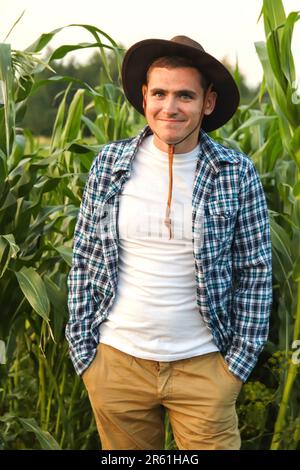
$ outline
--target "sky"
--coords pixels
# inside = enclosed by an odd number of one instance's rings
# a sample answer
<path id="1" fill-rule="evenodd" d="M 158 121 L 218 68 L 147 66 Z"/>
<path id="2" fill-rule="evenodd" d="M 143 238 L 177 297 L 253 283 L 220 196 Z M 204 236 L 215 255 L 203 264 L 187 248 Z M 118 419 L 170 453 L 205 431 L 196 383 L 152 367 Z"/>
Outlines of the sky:
<path id="1" fill-rule="evenodd" d="M 249 86 L 256 86 L 262 80 L 262 69 L 255 48 L 255 42 L 265 40 L 263 24 L 262 20 L 257 23 L 263 0 L 148 0 L 122 0 L 53 0 L 46 2 L 39 0 L 0 0 L 0 42 L 3 42 L 10 29 L 24 10 L 25 14 L 6 40 L 15 49 L 24 49 L 36 40 L 41 34 L 72 23 L 82 23 L 94 25 L 108 34 L 117 42 L 121 43 L 127 48 L 138 41 L 150 38 L 170 39 L 177 35 L 187 35 L 201 44 L 206 51 L 220 60 L 226 57 L 233 66 L 238 58 L 239 69 L 244 75 Z M 92 36 L 81 28 L 73 27 L 59 33 L 50 43 L 54 48 L 60 45 L 89 41 L 93 42 Z M 292 46 L 296 67 L 297 79 L 300 83 L 300 20 L 295 27 Z M 300 11 L 300 0 L 282 0 L 287 14 L 293 11 Z M 75 56 L 80 62 L 87 59 L 87 52 L 76 52 Z"/>

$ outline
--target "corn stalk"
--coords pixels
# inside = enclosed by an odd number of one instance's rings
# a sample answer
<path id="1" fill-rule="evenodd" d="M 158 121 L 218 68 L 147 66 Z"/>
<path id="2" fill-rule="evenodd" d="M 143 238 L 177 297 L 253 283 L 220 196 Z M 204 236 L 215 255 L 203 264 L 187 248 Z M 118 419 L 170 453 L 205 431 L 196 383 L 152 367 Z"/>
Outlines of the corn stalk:
<path id="1" fill-rule="evenodd" d="M 288 277 L 293 285 L 290 289 L 291 295 L 291 310 L 290 315 L 294 322 L 291 333 L 286 335 L 286 357 L 289 368 L 283 372 L 284 382 L 281 388 L 282 389 L 278 415 L 275 423 L 274 434 L 271 445 L 271 450 L 279 449 L 287 421 L 286 416 L 292 400 L 292 393 L 298 371 L 298 365 L 289 360 L 290 343 L 291 339 L 296 340 L 300 338 L 300 284 L 299 267 L 300 261 L 299 244 L 300 226 L 299 222 L 300 206 L 300 101 L 297 97 L 295 68 L 291 49 L 291 45 L 294 26 L 300 17 L 300 12 L 292 12 L 286 17 L 283 5 L 281 0 L 264 0 L 262 9 L 266 38 L 266 42 L 256 43 L 256 48 L 264 70 L 264 91 L 268 91 L 273 109 L 277 116 L 279 133 L 283 146 L 284 161 L 293 163 L 294 173 L 292 180 L 284 183 L 283 200 L 283 211 L 289 213 L 289 221 L 292 227 L 287 239 L 287 253 L 292 255 Z M 298 442 L 294 441 L 292 445 L 297 446 L 299 439 L 298 435 Z M 293 295 L 293 291 L 297 293 L 296 299 Z"/>

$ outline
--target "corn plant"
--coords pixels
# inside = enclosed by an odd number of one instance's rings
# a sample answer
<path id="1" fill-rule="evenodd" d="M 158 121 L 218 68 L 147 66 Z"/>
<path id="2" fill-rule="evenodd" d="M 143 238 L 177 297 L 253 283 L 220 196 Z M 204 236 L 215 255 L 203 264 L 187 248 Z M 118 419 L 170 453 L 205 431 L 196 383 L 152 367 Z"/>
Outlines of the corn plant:
<path id="1" fill-rule="evenodd" d="M 83 25 L 93 35 L 94 41 L 90 44 L 58 47 L 48 58 L 41 60 L 36 56 L 60 30 L 43 35 L 26 51 L 11 51 L 9 44 L 0 44 L 0 79 L 1 93 L 0 116 L 0 262 L 1 289 L 0 294 L 1 309 L 0 338 L 6 345 L 6 364 L 0 367 L 0 422 L 2 427 L 0 448 L 78 448 L 83 449 L 96 447 L 97 438 L 88 401 L 80 378 L 76 376 L 68 356 L 68 350 L 64 335 L 64 328 L 68 317 L 66 281 L 71 262 L 72 240 L 75 222 L 87 173 L 92 161 L 102 144 L 110 140 L 127 137 L 135 117 L 124 100 L 118 84 L 111 84 L 109 65 L 105 50 L 115 54 L 115 59 L 120 66 L 121 52 L 114 41 L 95 27 Z M 66 87 L 59 104 L 50 143 L 41 146 L 28 130 L 19 128 L 18 123 L 24 112 L 28 97 L 42 86 L 50 86 L 54 80 L 65 81 Z M 83 81 L 67 105 L 67 98 L 72 91 L 72 85 L 79 82 L 73 77 L 61 77 L 54 74 L 48 80 L 38 80 L 39 73 L 54 60 L 61 59 L 68 51 L 84 47 L 96 47 L 107 75 L 95 90 Z M 94 138 L 92 143 L 82 138 L 87 127 Z M 86 116 L 91 107 L 96 117 L 94 123 Z M 31 433 L 37 437 L 34 441 Z"/>
<path id="2" fill-rule="evenodd" d="M 110 53 L 120 69 L 122 52 L 114 40 L 94 26 L 80 25 L 92 35 L 92 43 L 61 46 L 41 59 L 40 55 L 51 40 L 62 28 L 44 34 L 24 51 L 12 51 L 9 44 L 0 44 L 0 300 L 0 449 L 95 449 L 99 447 L 97 434 L 90 407 L 81 379 L 76 376 L 69 359 L 64 333 L 67 316 L 67 277 L 71 262 L 72 241 L 75 223 L 87 173 L 94 157 L 104 143 L 132 135 L 144 122 L 125 101 L 119 82 L 113 82 L 108 58 Z M 297 365 L 293 357 L 293 342 L 300 339 L 299 236 L 300 224 L 299 196 L 300 132 L 300 113 L 291 43 L 294 25 L 299 18 L 299 12 L 293 12 L 286 16 L 281 0 L 263 0 L 261 16 L 265 26 L 266 41 L 255 44 L 264 74 L 260 91 L 250 104 L 243 104 L 230 122 L 211 135 L 219 141 L 244 152 L 252 158 L 260 175 L 268 202 L 273 248 L 274 295 L 269 340 L 249 381 L 243 388 L 238 401 L 238 411 L 244 448 L 255 449 L 299 448 L 300 431 Z M 19 127 L 30 96 L 44 86 L 49 86 L 56 81 L 66 84 L 59 103 L 50 141 L 43 144 L 28 130 Z M 96 88 L 73 77 L 58 76 L 53 70 L 53 60 L 62 60 L 69 51 L 84 48 L 97 48 L 104 71 Z M 176 448 L 167 414 L 165 418 L 166 449 Z M 49 79 L 39 79 L 39 74 L 46 66 L 53 72 Z M 84 137 L 87 129 L 91 136 L 88 140 Z"/>
<path id="3" fill-rule="evenodd" d="M 297 448 L 300 440 L 299 413 L 299 404 L 297 398 L 297 389 L 299 385 L 296 380 L 299 369 L 298 361 L 294 360 L 292 354 L 295 342 L 300 339 L 300 254 L 299 250 L 300 228 L 300 98 L 297 94 L 297 89 L 295 69 L 291 48 L 292 35 L 294 26 L 300 17 L 300 11 L 291 13 L 286 17 L 281 0 L 272 1 L 264 0 L 262 9 L 266 38 L 266 42 L 256 44 L 256 48 L 264 70 L 264 87 L 267 91 L 270 98 L 269 112 L 277 116 L 277 130 L 276 139 L 281 142 L 277 146 L 277 153 L 280 147 L 280 160 L 275 163 L 273 172 L 276 195 L 273 202 L 278 222 L 273 222 L 272 227 L 274 248 L 274 265 L 278 291 L 277 296 L 278 305 L 279 349 L 284 349 L 286 366 L 282 371 L 281 380 L 277 398 L 279 406 L 279 410 L 275 425 L 271 449 L 279 449 L 283 444 L 285 448 Z M 265 146 L 271 148 L 271 143 L 275 141 L 275 134 L 266 141 Z"/>
<path id="4" fill-rule="evenodd" d="M 273 449 L 288 448 L 294 449 L 299 448 L 300 432 L 299 411 L 299 378 L 297 374 L 299 370 L 295 349 L 300 339 L 300 253 L 299 248 L 300 230 L 300 98 L 297 87 L 294 62 L 291 47 L 294 26 L 299 19 L 300 12 L 291 12 L 287 17 L 281 0 L 264 0 L 261 12 L 265 30 L 266 41 L 254 44 L 264 72 L 263 81 L 257 97 L 248 105 L 241 106 L 230 124 L 216 133 L 216 137 L 225 143 L 242 150 L 252 158 L 260 175 L 268 202 L 273 250 L 273 305 L 269 341 L 265 349 L 255 388 L 255 380 L 249 382 L 244 388 L 240 402 L 240 417 L 245 420 L 245 402 L 249 402 L 249 427 L 242 426 L 245 438 L 252 425 L 254 438 L 249 436 L 249 445 L 269 447 Z M 259 424 L 253 427 L 254 416 L 258 416 Z M 252 409 L 254 392 L 257 407 Z M 264 434 L 269 434 L 271 439 L 266 438 Z M 275 423 L 272 418 L 277 415 Z M 270 417 L 268 422 L 268 407 Z"/>

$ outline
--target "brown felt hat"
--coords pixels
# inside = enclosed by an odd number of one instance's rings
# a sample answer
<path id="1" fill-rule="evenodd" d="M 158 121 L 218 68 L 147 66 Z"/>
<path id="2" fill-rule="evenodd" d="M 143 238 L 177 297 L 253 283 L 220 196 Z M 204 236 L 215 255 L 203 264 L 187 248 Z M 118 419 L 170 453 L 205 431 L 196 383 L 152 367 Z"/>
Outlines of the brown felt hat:
<path id="1" fill-rule="evenodd" d="M 213 86 L 212 90 L 217 92 L 217 97 L 215 109 L 211 114 L 203 117 L 202 128 L 207 132 L 215 130 L 225 124 L 234 114 L 239 104 L 240 97 L 238 88 L 231 74 L 223 64 L 206 52 L 200 44 L 186 36 L 176 36 L 170 40 L 156 39 L 149 39 L 138 42 L 129 48 L 125 55 L 122 66 L 122 81 L 125 94 L 128 100 L 139 113 L 144 114 L 143 106 L 142 85 L 146 83 L 146 76 L 148 68 L 157 58 L 165 56 L 179 56 L 191 59 L 195 66 Z"/>

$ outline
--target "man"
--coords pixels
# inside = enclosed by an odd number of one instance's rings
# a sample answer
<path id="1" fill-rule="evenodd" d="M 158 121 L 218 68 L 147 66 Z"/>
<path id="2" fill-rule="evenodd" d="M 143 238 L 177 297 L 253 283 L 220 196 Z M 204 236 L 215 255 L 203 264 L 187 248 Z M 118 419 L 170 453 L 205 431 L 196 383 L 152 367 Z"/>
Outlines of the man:
<path id="1" fill-rule="evenodd" d="M 216 143 L 205 133 L 220 127 L 232 117 L 239 103 L 238 89 L 231 75 L 221 63 L 203 50 L 201 45 L 184 35 L 168 40 L 152 39 L 139 42 L 128 50 L 123 61 L 122 76 L 124 91 L 129 102 L 146 117 L 148 124 L 137 137 L 107 144 L 94 160 L 87 181 L 75 231 L 72 268 L 68 279 L 70 317 L 66 330 L 72 360 L 88 391 L 103 449 L 164 449 L 164 412 L 168 414 L 178 449 L 239 449 L 241 444 L 235 403 L 242 386 L 252 370 L 267 338 L 272 294 L 271 242 L 267 206 L 261 182 L 251 159 L 245 155 Z"/>

